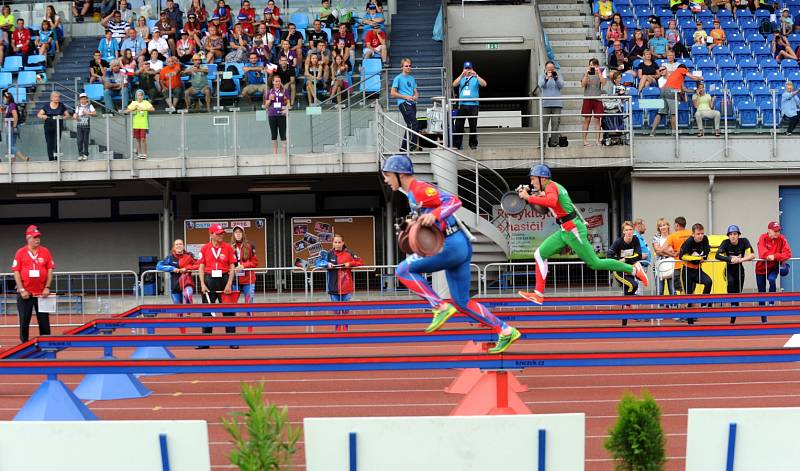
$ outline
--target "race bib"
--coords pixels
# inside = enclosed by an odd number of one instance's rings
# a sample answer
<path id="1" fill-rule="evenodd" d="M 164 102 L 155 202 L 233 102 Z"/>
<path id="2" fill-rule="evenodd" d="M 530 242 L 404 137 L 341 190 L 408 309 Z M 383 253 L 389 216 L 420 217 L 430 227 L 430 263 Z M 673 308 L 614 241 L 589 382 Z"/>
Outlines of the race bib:
<path id="1" fill-rule="evenodd" d="M 39 278 L 40 276 L 40 271 L 38 270 L 32 269 L 28 271 L 28 277 L 31 278 Z"/>
<path id="2" fill-rule="evenodd" d="M 223 274 L 222 270 L 212 270 L 212 275 L 211 273 L 212 278 L 222 278 Z"/>

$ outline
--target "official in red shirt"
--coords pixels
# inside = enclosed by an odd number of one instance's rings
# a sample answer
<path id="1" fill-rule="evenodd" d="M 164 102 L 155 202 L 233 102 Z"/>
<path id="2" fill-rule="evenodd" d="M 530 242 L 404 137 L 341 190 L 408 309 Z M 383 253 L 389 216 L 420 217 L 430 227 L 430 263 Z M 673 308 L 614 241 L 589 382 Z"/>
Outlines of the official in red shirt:
<path id="1" fill-rule="evenodd" d="M 41 234 L 36 226 L 32 225 L 26 229 L 26 236 L 27 244 L 16 252 L 12 265 L 12 269 L 18 293 L 17 305 L 20 322 L 20 339 L 24 344 L 29 338 L 29 328 L 33 310 L 35 309 L 40 335 L 47 335 L 51 333 L 49 317 L 49 313 L 39 311 L 38 297 L 47 297 L 50 293 L 50 288 L 55 266 L 50 251 L 46 248 L 41 246 L 40 238 Z"/>
<path id="2" fill-rule="evenodd" d="M 14 54 L 23 56 L 23 62 L 25 62 L 24 58 L 28 56 L 30 52 L 31 33 L 24 25 L 24 19 L 17 19 L 17 28 L 13 31 L 11 44 Z"/>
<path id="3" fill-rule="evenodd" d="M 222 302 L 221 293 L 230 294 L 233 279 L 236 260 L 233 248 L 223 241 L 225 230 L 218 224 L 213 224 L 208 228 L 210 241 L 201 248 L 198 259 L 198 270 L 201 274 L 200 278 L 201 292 L 205 301 L 210 304 Z M 235 327 L 225 327 L 226 333 L 235 333 Z M 212 327 L 203 327 L 203 333 L 212 333 Z M 227 317 L 236 315 L 231 312 L 222 314 Z M 209 312 L 202 315 L 209 318 L 213 315 Z M 199 346 L 198 349 L 207 349 L 209 346 Z M 238 348 L 236 345 L 230 348 Z"/>
<path id="4" fill-rule="evenodd" d="M 779 274 L 788 274 L 789 267 L 786 263 L 792 256 L 791 249 L 787 240 L 781 233 L 782 227 L 778 221 L 772 221 L 768 223 L 767 232 L 760 236 L 757 244 L 758 256 L 760 260 L 756 262 L 755 273 L 757 287 L 759 292 L 767 292 L 767 282 L 769 285 L 769 292 L 776 292 L 777 288 L 776 284 Z M 767 322 L 767 316 L 761 316 L 762 322 Z M 765 302 L 759 302 L 759 305 L 765 305 Z M 775 302 L 770 302 L 771 306 Z"/>

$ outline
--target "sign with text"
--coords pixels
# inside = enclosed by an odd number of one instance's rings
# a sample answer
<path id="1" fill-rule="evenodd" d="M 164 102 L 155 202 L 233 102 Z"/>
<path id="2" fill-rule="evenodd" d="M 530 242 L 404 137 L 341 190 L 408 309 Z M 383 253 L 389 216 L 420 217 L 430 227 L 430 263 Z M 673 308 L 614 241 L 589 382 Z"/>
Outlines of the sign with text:
<path id="1" fill-rule="evenodd" d="M 375 251 L 375 229 L 373 216 L 344 216 L 340 217 L 299 217 L 291 219 L 292 231 L 292 256 L 294 267 L 311 271 L 322 251 L 332 251 L 333 234 L 340 234 L 344 239 L 345 245 L 354 253 L 360 257 L 367 266 L 375 265 L 376 258 Z"/>
<path id="2" fill-rule="evenodd" d="M 208 228 L 213 224 L 220 224 L 226 231 L 225 241 L 229 243 L 231 242 L 233 227 L 240 224 L 244 229 L 246 237 L 254 246 L 259 262 L 260 267 L 266 267 L 266 253 L 267 231 L 265 218 L 234 218 L 226 219 L 188 219 L 184 221 L 184 239 L 186 246 L 186 250 L 190 252 L 197 258 L 202 246 L 206 244 L 209 240 Z"/>
<path id="3" fill-rule="evenodd" d="M 500 206 L 495 206 L 493 220 L 497 228 L 504 233 L 508 233 L 510 237 L 509 256 L 511 260 L 533 259 L 535 251 L 548 236 L 561 229 L 550 214 L 544 216 L 534 212 L 530 206 L 526 207 L 524 211 L 514 216 L 502 218 L 503 213 Z M 597 253 L 604 256 L 609 244 L 608 219 L 608 205 L 604 203 L 585 203 L 576 205 L 586 222 L 588 233 L 588 241 Z M 560 254 L 555 257 L 566 258 L 575 258 L 574 254 L 567 248 Z"/>

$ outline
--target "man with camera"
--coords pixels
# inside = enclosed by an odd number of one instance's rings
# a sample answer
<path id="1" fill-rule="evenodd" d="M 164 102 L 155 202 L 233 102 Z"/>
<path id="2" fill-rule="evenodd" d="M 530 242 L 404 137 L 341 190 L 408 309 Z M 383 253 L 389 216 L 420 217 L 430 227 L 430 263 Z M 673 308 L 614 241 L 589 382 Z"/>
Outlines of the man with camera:
<path id="1" fill-rule="evenodd" d="M 477 74 L 471 62 L 468 61 L 464 63 L 462 72 L 453 82 L 453 87 L 458 87 L 458 96 L 461 101 L 458 102 L 458 112 L 454 121 L 453 146 L 458 149 L 462 149 L 463 136 L 466 119 L 469 119 L 469 143 L 470 149 L 476 149 L 478 144 L 477 133 L 477 126 L 479 106 L 479 102 L 475 100 L 479 95 L 479 88 L 487 85 L 486 81 Z"/>
<path id="2" fill-rule="evenodd" d="M 548 61 L 545 65 L 545 71 L 539 76 L 538 85 L 541 91 L 542 105 L 542 133 L 549 130 L 548 137 L 548 147 L 555 147 L 559 145 L 561 137 L 558 132 L 560 123 L 560 117 L 562 109 L 561 90 L 565 84 L 564 79 L 558 74 L 552 61 Z"/>
<path id="3" fill-rule="evenodd" d="M 595 119 L 595 133 L 596 131 L 595 145 L 601 145 L 602 137 L 601 124 L 603 112 L 603 105 L 601 100 L 602 90 L 607 80 L 602 75 L 598 59 L 592 58 L 589 62 L 589 66 L 586 71 L 581 80 L 581 85 L 584 89 L 584 98 L 581 110 L 581 114 L 584 116 L 583 129 L 583 146 L 591 146 L 588 140 L 588 132 L 593 115 Z"/>

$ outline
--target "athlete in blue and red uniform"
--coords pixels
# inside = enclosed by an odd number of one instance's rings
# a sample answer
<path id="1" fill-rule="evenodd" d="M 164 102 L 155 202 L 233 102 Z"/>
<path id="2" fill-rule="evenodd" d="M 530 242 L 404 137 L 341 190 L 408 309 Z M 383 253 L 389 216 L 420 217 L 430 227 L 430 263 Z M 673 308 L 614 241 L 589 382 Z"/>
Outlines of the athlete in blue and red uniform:
<path id="1" fill-rule="evenodd" d="M 459 311 L 492 328 L 498 335 L 498 342 L 488 352 L 494 355 L 503 352 L 521 336 L 520 332 L 499 319 L 480 303 L 470 299 L 470 265 L 472 246 L 466 234 L 460 228 L 453 214 L 462 206 L 458 197 L 444 192 L 432 185 L 415 179 L 411 160 L 405 155 L 393 155 L 385 161 L 382 169 L 385 183 L 394 191 L 401 191 L 407 195 L 412 212 L 418 213 L 418 222 L 424 226 L 437 226 L 445 235 L 444 247 L 438 254 L 428 257 L 412 254 L 399 264 L 396 273 L 399 280 L 411 291 L 428 301 L 433 309 L 433 318 L 425 333 L 435 332 L 454 314 Z M 441 271 L 445 271 L 447 281 L 455 306 L 444 301 L 430 286 L 421 274 Z"/>

